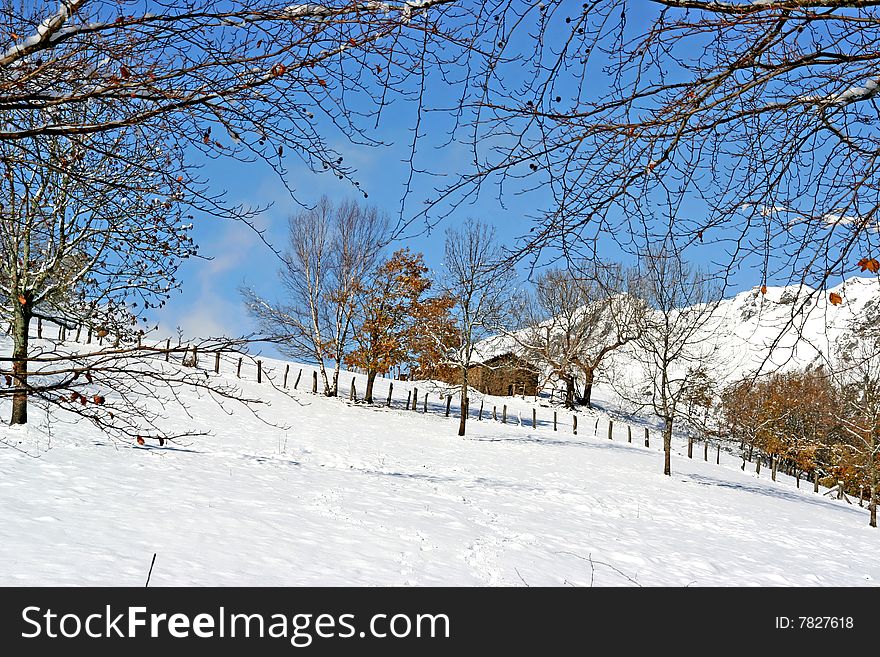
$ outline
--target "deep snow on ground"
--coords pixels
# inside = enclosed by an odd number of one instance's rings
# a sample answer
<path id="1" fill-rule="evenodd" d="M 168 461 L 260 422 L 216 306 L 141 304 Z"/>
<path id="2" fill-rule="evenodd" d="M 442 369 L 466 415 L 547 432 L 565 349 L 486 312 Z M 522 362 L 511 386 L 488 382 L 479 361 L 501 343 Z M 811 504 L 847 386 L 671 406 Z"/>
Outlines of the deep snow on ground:
<path id="1" fill-rule="evenodd" d="M 394 409 L 347 403 L 350 374 L 341 377 L 343 400 L 311 394 L 311 369 L 304 365 L 299 390 L 285 393 L 255 382 L 252 367 L 243 371 L 242 389 L 269 402 L 259 412 L 268 424 L 239 409 L 228 415 L 212 401 L 188 396 L 190 419 L 172 405 L 165 409 L 183 424 L 210 429 L 214 435 L 159 447 L 113 443 L 85 424 L 69 424 L 57 416 L 50 435 L 37 412 L 27 428 L 0 427 L 0 510 L 0 585 L 143 585 L 153 553 L 158 554 L 150 585 L 761 585 L 874 585 L 880 578 L 876 557 L 880 534 L 867 526 L 867 510 L 815 493 L 806 481 L 800 490 L 784 475 L 772 483 L 768 469 L 741 471 L 738 457 L 723 452 L 721 465 L 702 461 L 702 446 L 689 461 L 677 444 L 672 477 L 663 477 L 659 437 L 653 430 L 651 448 L 643 447 L 643 428 L 636 425 L 629 445 L 625 424 L 616 421 L 613 440 L 607 440 L 607 415 L 579 413 L 579 435 L 571 433 L 571 414 L 560 409 L 558 432 L 552 429 L 552 407 L 532 399 L 486 398 L 483 421 L 477 421 L 478 400 L 465 438 L 457 437 L 457 400 L 448 419 L 440 389 L 432 391 L 428 415 L 421 413 L 425 383 L 395 382 Z M 402 409 L 410 388 L 420 387 L 419 413 Z M 280 386 L 284 363 L 266 360 L 267 375 Z M 221 375 L 234 381 L 234 365 L 227 359 Z M 376 397 L 385 400 L 388 381 L 378 380 Z M 508 425 L 500 422 L 501 404 L 508 404 Z M 532 408 L 537 408 L 539 427 L 530 428 Z M 492 405 L 498 405 L 499 420 L 491 420 Z M 599 404 L 611 396 L 599 388 Z M 293 364 L 290 386 L 301 366 Z"/>

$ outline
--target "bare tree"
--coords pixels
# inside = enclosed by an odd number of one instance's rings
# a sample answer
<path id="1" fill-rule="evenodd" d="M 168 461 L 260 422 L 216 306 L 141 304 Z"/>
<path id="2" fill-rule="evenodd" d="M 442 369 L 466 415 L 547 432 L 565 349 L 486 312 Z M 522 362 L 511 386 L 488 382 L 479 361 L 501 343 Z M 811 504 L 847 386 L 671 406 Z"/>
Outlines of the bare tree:
<path id="1" fill-rule="evenodd" d="M 711 365 L 716 343 L 706 329 L 720 298 L 707 277 L 684 263 L 676 251 L 661 249 L 646 256 L 641 265 L 648 309 L 644 316 L 644 327 L 632 350 L 633 357 L 642 370 L 618 386 L 624 398 L 649 408 L 663 422 L 664 474 L 671 475 L 671 446 L 674 423 L 687 409 L 688 403 L 697 390 L 705 388 L 705 371 Z"/>
<path id="2" fill-rule="evenodd" d="M 0 183 L 0 308 L 12 326 L 14 391 L 11 423 L 20 424 L 27 422 L 27 398 L 37 389 L 28 380 L 29 336 L 32 319 L 49 320 L 73 329 L 78 323 L 105 334 L 133 333 L 150 308 L 163 305 L 170 292 L 178 286 L 176 272 L 182 261 L 196 254 L 180 195 L 176 171 L 185 171 L 174 148 L 148 139 L 135 128 L 109 138 L 107 134 L 63 136 L 47 135 L 0 142 L 0 156 L 6 168 Z"/>
<path id="3" fill-rule="evenodd" d="M 636 338 L 643 326 L 644 302 L 632 294 L 636 287 L 636 274 L 616 264 L 593 263 L 578 267 L 576 271 L 553 269 L 543 273 L 535 280 L 535 291 L 516 307 L 518 329 L 507 333 L 522 355 L 548 376 L 562 381 L 566 387 L 565 406 L 574 407 L 578 379 L 582 377 L 584 387 L 579 402 L 590 406 L 592 389 L 598 368 L 608 355 Z"/>
<path id="4" fill-rule="evenodd" d="M 445 341 L 445 364 L 458 372 L 460 387 L 460 420 L 458 436 L 465 435 L 469 404 L 469 370 L 477 361 L 476 344 L 495 333 L 506 321 L 505 314 L 514 273 L 506 259 L 506 254 L 496 240 L 494 228 L 478 220 L 469 219 L 464 226 L 447 230 L 441 284 L 445 293 L 454 304 L 452 310 L 455 326 L 455 335 L 436 336 Z"/>
<path id="5" fill-rule="evenodd" d="M 361 205 L 352 201 L 334 202 L 323 196 L 315 208 L 299 212 L 289 219 L 288 247 L 279 276 L 288 296 L 285 301 L 277 303 L 267 301 L 251 288 L 244 288 L 242 292 L 249 311 L 259 322 L 266 339 L 276 343 L 283 352 L 292 356 L 309 358 L 320 367 L 325 395 L 337 396 L 339 373 L 352 338 L 351 332 L 366 278 L 376 268 L 384 245 L 387 241 L 388 219 L 374 207 Z M 333 363 L 332 373 L 328 374 L 326 363 L 328 359 Z"/>

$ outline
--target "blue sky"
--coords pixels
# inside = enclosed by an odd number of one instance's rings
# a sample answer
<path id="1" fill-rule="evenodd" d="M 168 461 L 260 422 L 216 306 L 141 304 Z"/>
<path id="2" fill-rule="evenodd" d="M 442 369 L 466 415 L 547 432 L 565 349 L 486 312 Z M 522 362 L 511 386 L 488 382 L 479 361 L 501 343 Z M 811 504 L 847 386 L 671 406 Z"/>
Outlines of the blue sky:
<path id="1" fill-rule="evenodd" d="M 195 221 L 194 237 L 206 259 L 187 262 L 181 273 L 183 288 L 156 317 L 163 335 L 173 334 L 178 325 L 188 337 L 246 333 L 254 328 L 241 303 L 238 288 L 245 282 L 271 298 L 280 294 L 277 278 L 278 260 L 247 226 L 204 219 Z M 334 198 L 360 198 L 360 189 L 369 193 L 369 201 L 396 219 L 401 213 L 401 201 L 409 171 L 409 153 L 416 108 L 399 101 L 384 113 L 381 125 L 371 135 L 387 145 L 374 147 L 349 144 L 324 121 L 326 140 L 358 171 L 359 189 L 331 174 L 310 173 L 296 158 L 288 158 L 289 180 L 300 203 L 313 204 L 323 193 Z M 428 266 L 440 269 L 445 229 L 473 215 L 495 225 L 501 241 L 511 246 L 532 226 L 532 217 L 547 209 L 551 197 L 545 189 L 524 194 L 513 180 L 506 187 L 501 205 L 496 185 L 488 185 L 474 202 L 457 207 L 437 229 L 426 233 L 422 222 L 414 224 L 407 239 L 399 244 L 424 253 Z M 255 205 L 273 204 L 259 220 L 269 241 L 283 249 L 287 216 L 300 209 L 268 166 L 221 159 L 204 162 L 203 173 L 212 192 L 226 192 L 228 202 Z M 471 153 L 464 144 L 447 143 L 449 117 L 438 113 L 425 116 L 417 153 L 421 163 L 439 175 L 416 177 L 411 196 L 402 211 L 404 218 L 417 214 L 436 189 L 471 167 Z M 434 107 L 454 105 L 456 91 L 437 79 L 428 79 L 428 94 Z M 725 259 L 717 246 L 707 245 L 689 253 L 698 265 Z M 735 287 L 740 289 L 760 283 L 760 272 L 746 267 L 735 277 Z M 620 258 L 620 252 L 612 240 L 602 236 L 598 247 L 606 259 Z M 588 94 L 602 94 L 602 80 L 592 77 Z M 635 20 L 643 25 L 650 17 L 636 11 Z M 581 89 L 567 89 L 572 96 L 579 96 Z"/>

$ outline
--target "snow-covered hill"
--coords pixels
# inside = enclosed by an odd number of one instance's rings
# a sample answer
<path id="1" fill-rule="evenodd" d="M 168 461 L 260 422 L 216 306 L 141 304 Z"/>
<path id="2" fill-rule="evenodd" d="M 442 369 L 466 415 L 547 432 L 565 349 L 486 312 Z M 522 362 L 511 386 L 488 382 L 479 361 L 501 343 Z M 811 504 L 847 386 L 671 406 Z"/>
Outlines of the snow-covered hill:
<path id="1" fill-rule="evenodd" d="M 756 288 L 722 301 L 704 331 L 718 346 L 716 374 L 723 383 L 754 374 L 831 363 L 837 358 L 838 341 L 860 325 L 864 326 L 870 317 L 876 317 L 880 302 L 880 279 L 854 277 L 836 287 L 823 291 L 815 291 L 805 287 L 768 287 L 764 295 Z M 832 294 L 839 295 L 842 302 L 836 306 L 829 301 Z"/>
<path id="2" fill-rule="evenodd" d="M 154 552 L 157 556 L 151 583 L 157 585 L 676 585 L 874 585 L 880 580 L 876 557 L 880 534 L 867 526 L 867 510 L 822 495 L 783 476 L 771 482 L 768 472 L 741 471 L 738 457 L 721 452 L 721 465 L 703 461 L 701 447 L 693 461 L 676 452 L 672 477 L 663 477 L 658 435 L 644 448 L 642 425 L 629 427 L 617 421 L 610 441 L 606 415 L 579 413 L 579 434 L 572 434 L 572 415 L 557 408 L 558 430 L 553 430 L 553 407 L 530 399 L 484 398 L 483 420 L 478 421 L 479 399 L 466 438 L 456 437 L 457 419 L 446 417 L 442 389 L 431 390 L 429 413 L 402 410 L 408 391 L 425 383 L 394 382 L 394 408 L 368 407 L 310 394 L 311 370 L 306 366 L 299 389 L 288 396 L 244 371 L 241 384 L 248 395 L 265 399 L 264 424 L 246 412 L 229 415 L 210 401 L 187 395 L 192 420 L 170 405 L 165 412 L 212 431 L 214 436 L 161 447 L 112 443 L 88 426 L 57 421 L 49 431 L 35 411 L 27 428 L 0 427 L 0 509 L 0 585 L 142 585 Z M 268 376 L 280 382 L 284 363 L 265 360 Z M 388 381 L 377 380 L 377 399 L 386 398 Z M 227 361 L 220 376 L 235 380 L 233 362 Z M 502 404 L 507 404 L 508 425 L 501 422 Z M 344 396 L 352 376 L 342 377 Z M 533 408 L 539 425 L 530 427 Z"/>

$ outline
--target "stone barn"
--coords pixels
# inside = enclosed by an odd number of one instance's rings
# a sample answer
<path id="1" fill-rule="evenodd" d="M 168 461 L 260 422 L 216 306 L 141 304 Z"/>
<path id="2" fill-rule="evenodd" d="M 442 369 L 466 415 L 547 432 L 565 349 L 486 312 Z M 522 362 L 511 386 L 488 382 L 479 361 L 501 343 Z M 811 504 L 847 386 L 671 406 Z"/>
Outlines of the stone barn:
<path id="1" fill-rule="evenodd" d="M 471 367 L 469 373 L 469 382 L 471 387 L 485 394 L 501 396 L 524 395 L 533 396 L 537 394 L 538 380 L 538 374 L 528 362 L 511 353 L 503 353 L 494 356 L 482 362 Z"/>

